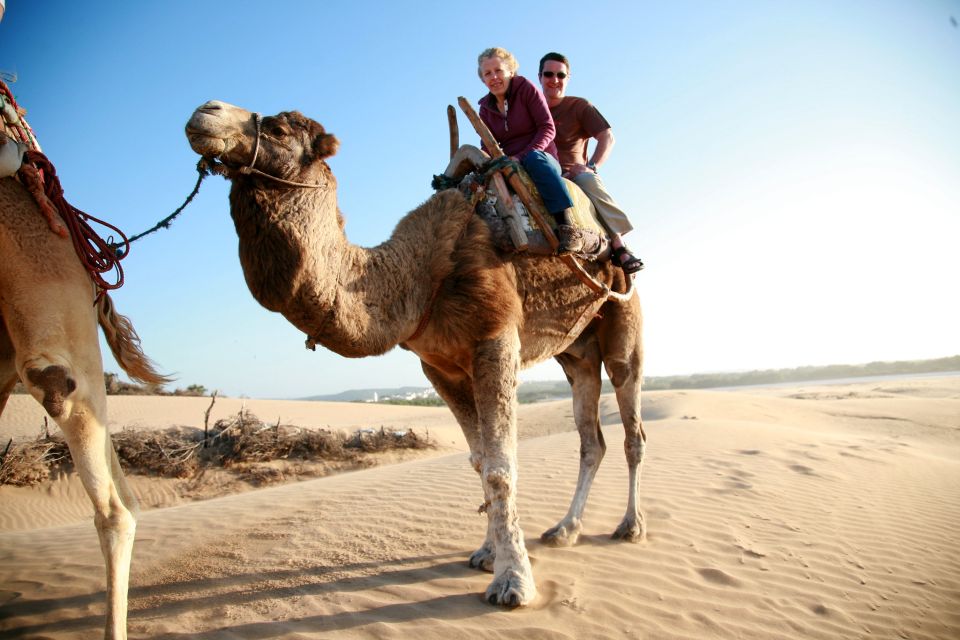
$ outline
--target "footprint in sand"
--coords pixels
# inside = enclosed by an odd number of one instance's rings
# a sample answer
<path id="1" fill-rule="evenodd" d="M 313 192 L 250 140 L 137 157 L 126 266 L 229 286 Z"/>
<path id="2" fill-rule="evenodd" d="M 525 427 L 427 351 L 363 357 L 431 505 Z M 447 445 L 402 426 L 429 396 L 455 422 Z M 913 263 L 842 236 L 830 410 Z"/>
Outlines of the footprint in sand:
<path id="1" fill-rule="evenodd" d="M 755 559 L 765 558 L 768 555 L 766 551 L 746 538 L 738 536 L 734 536 L 733 540 L 734 546 L 740 550 L 743 556 Z"/>
<path id="2" fill-rule="evenodd" d="M 753 485 L 742 477 L 734 474 L 727 477 L 724 482 L 728 489 L 733 490 L 748 490 L 753 488 Z"/>
<path id="3" fill-rule="evenodd" d="M 646 513 L 648 517 L 654 520 L 668 520 L 672 518 L 672 516 L 670 512 L 660 508 L 651 507 L 646 509 Z"/>
<path id="4" fill-rule="evenodd" d="M 798 464 L 792 464 L 787 466 L 794 471 L 803 475 L 811 476 L 815 477 L 819 475 L 811 468 L 804 465 Z"/>
<path id="5" fill-rule="evenodd" d="M 724 586 L 735 587 L 742 587 L 742 583 L 740 581 L 721 570 L 709 568 L 702 568 L 695 570 L 708 582 Z"/>

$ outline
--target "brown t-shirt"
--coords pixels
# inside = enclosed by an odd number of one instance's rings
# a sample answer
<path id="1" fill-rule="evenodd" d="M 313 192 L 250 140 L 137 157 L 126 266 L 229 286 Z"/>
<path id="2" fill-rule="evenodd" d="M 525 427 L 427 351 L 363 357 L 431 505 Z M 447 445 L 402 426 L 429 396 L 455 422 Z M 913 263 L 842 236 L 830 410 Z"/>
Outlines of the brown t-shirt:
<path id="1" fill-rule="evenodd" d="M 573 164 L 587 164 L 587 141 L 603 131 L 610 128 L 609 124 L 596 108 L 588 100 L 578 97 L 568 96 L 563 98 L 559 104 L 550 108 L 557 130 L 555 141 L 558 150 L 559 160 L 564 172 L 568 171 Z"/>

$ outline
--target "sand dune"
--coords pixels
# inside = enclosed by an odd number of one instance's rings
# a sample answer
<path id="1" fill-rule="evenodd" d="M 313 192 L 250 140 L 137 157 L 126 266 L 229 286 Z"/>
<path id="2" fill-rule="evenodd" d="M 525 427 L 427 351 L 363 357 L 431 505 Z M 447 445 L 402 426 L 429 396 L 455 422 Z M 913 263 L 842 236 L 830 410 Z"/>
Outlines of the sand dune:
<path id="1" fill-rule="evenodd" d="M 490 576 L 467 568 L 466 559 L 485 534 L 479 484 L 445 410 L 384 411 L 382 407 L 349 404 L 353 417 L 321 403 L 320 426 L 384 421 L 388 426 L 426 423 L 451 441 L 434 457 L 215 499 L 147 510 L 140 519 L 131 580 L 130 629 L 133 638 L 706 638 L 960 638 L 960 376 L 933 379 L 732 391 L 682 391 L 646 393 L 644 411 L 649 442 L 641 494 L 648 524 L 648 540 L 635 545 L 608 540 L 624 511 L 627 483 L 614 400 L 604 396 L 601 411 L 608 451 L 591 496 L 579 545 L 561 550 L 542 546 L 538 535 L 564 514 L 575 485 L 579 444 L 567 401 L 522 407 L 519 506 L 540 594 L 533 606 L 511 612 L 490 607 L 481 598 Z M 96 638 L 102 625 L 104 578 L 96 534 L 88 518 L 45 528 L 38 503 L 11 507 L 17 524 L 0 533 L 0 635 L 12 638 Z M 151 411 L 177 412 L 160 401 L 153 410 L 142 409 L 145 427 L 171 424 Z M 49 502 L 81 503 L 73 488 L 50 487 Z M 111 399 L 113 421 L 128 419 Z M 12 490 L 1 494 L 5 512 L 13 503 Z M 143 479 L 136 487 L 145 493 L 156 480 Z"/>

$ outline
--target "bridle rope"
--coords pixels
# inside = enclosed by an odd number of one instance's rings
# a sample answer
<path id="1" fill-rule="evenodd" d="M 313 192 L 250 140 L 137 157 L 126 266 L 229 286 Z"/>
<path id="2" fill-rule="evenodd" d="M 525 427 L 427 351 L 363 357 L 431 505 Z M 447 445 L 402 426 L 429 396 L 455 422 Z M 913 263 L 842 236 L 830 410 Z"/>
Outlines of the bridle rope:
<path id="1" fill-rule="evenodd" d="M 193 190 L 187 197 L 183 204 L 172 213 L 145 232 L 132 236 L 120 243 L 114 242 L 110 243 L 110 248 L 116 252 L 119 260 L 127 254 L 123 247 L 128 246 L 133 242 L 162 228 L 169 228 L 174 220 L 193 199 L 197 194 L 204 178 L 211 173 L 228 177 L 237 173 L 245 175 L 256 174 L 267 178 L 290 187 L 311 188 L 318 188 L 326 185 L 322 183 L 312 184 L 301 183 L 285 180 L 265 173 L 255 168 L 256 162 L 259 154 L 262 125 L 262 116 L 258 113 L 254 113 L 253 117 L 257 134 L 252 159 L 248 165 L 239 169 L 232 169 L 215 158 L 201 158 L 197 164 L 198 178 Z"/>

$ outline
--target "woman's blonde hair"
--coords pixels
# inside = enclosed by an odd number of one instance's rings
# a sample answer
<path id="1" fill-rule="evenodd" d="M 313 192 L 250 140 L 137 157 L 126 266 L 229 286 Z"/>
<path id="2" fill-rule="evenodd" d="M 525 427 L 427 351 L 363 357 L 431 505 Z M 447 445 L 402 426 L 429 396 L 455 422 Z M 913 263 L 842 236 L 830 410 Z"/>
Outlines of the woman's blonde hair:
<path id="1" fill-rule="evenodd" d="M 499 47 L 492 47 L 483 51 L 478 57 L 478 76 L 482 77 L 481 72 L 481 66 L 484 60 L 496 57 L 500 59 L 505 65 L 512 75 L 516 75 L 519 65 L 515 57 L 508 51 Z"/>

